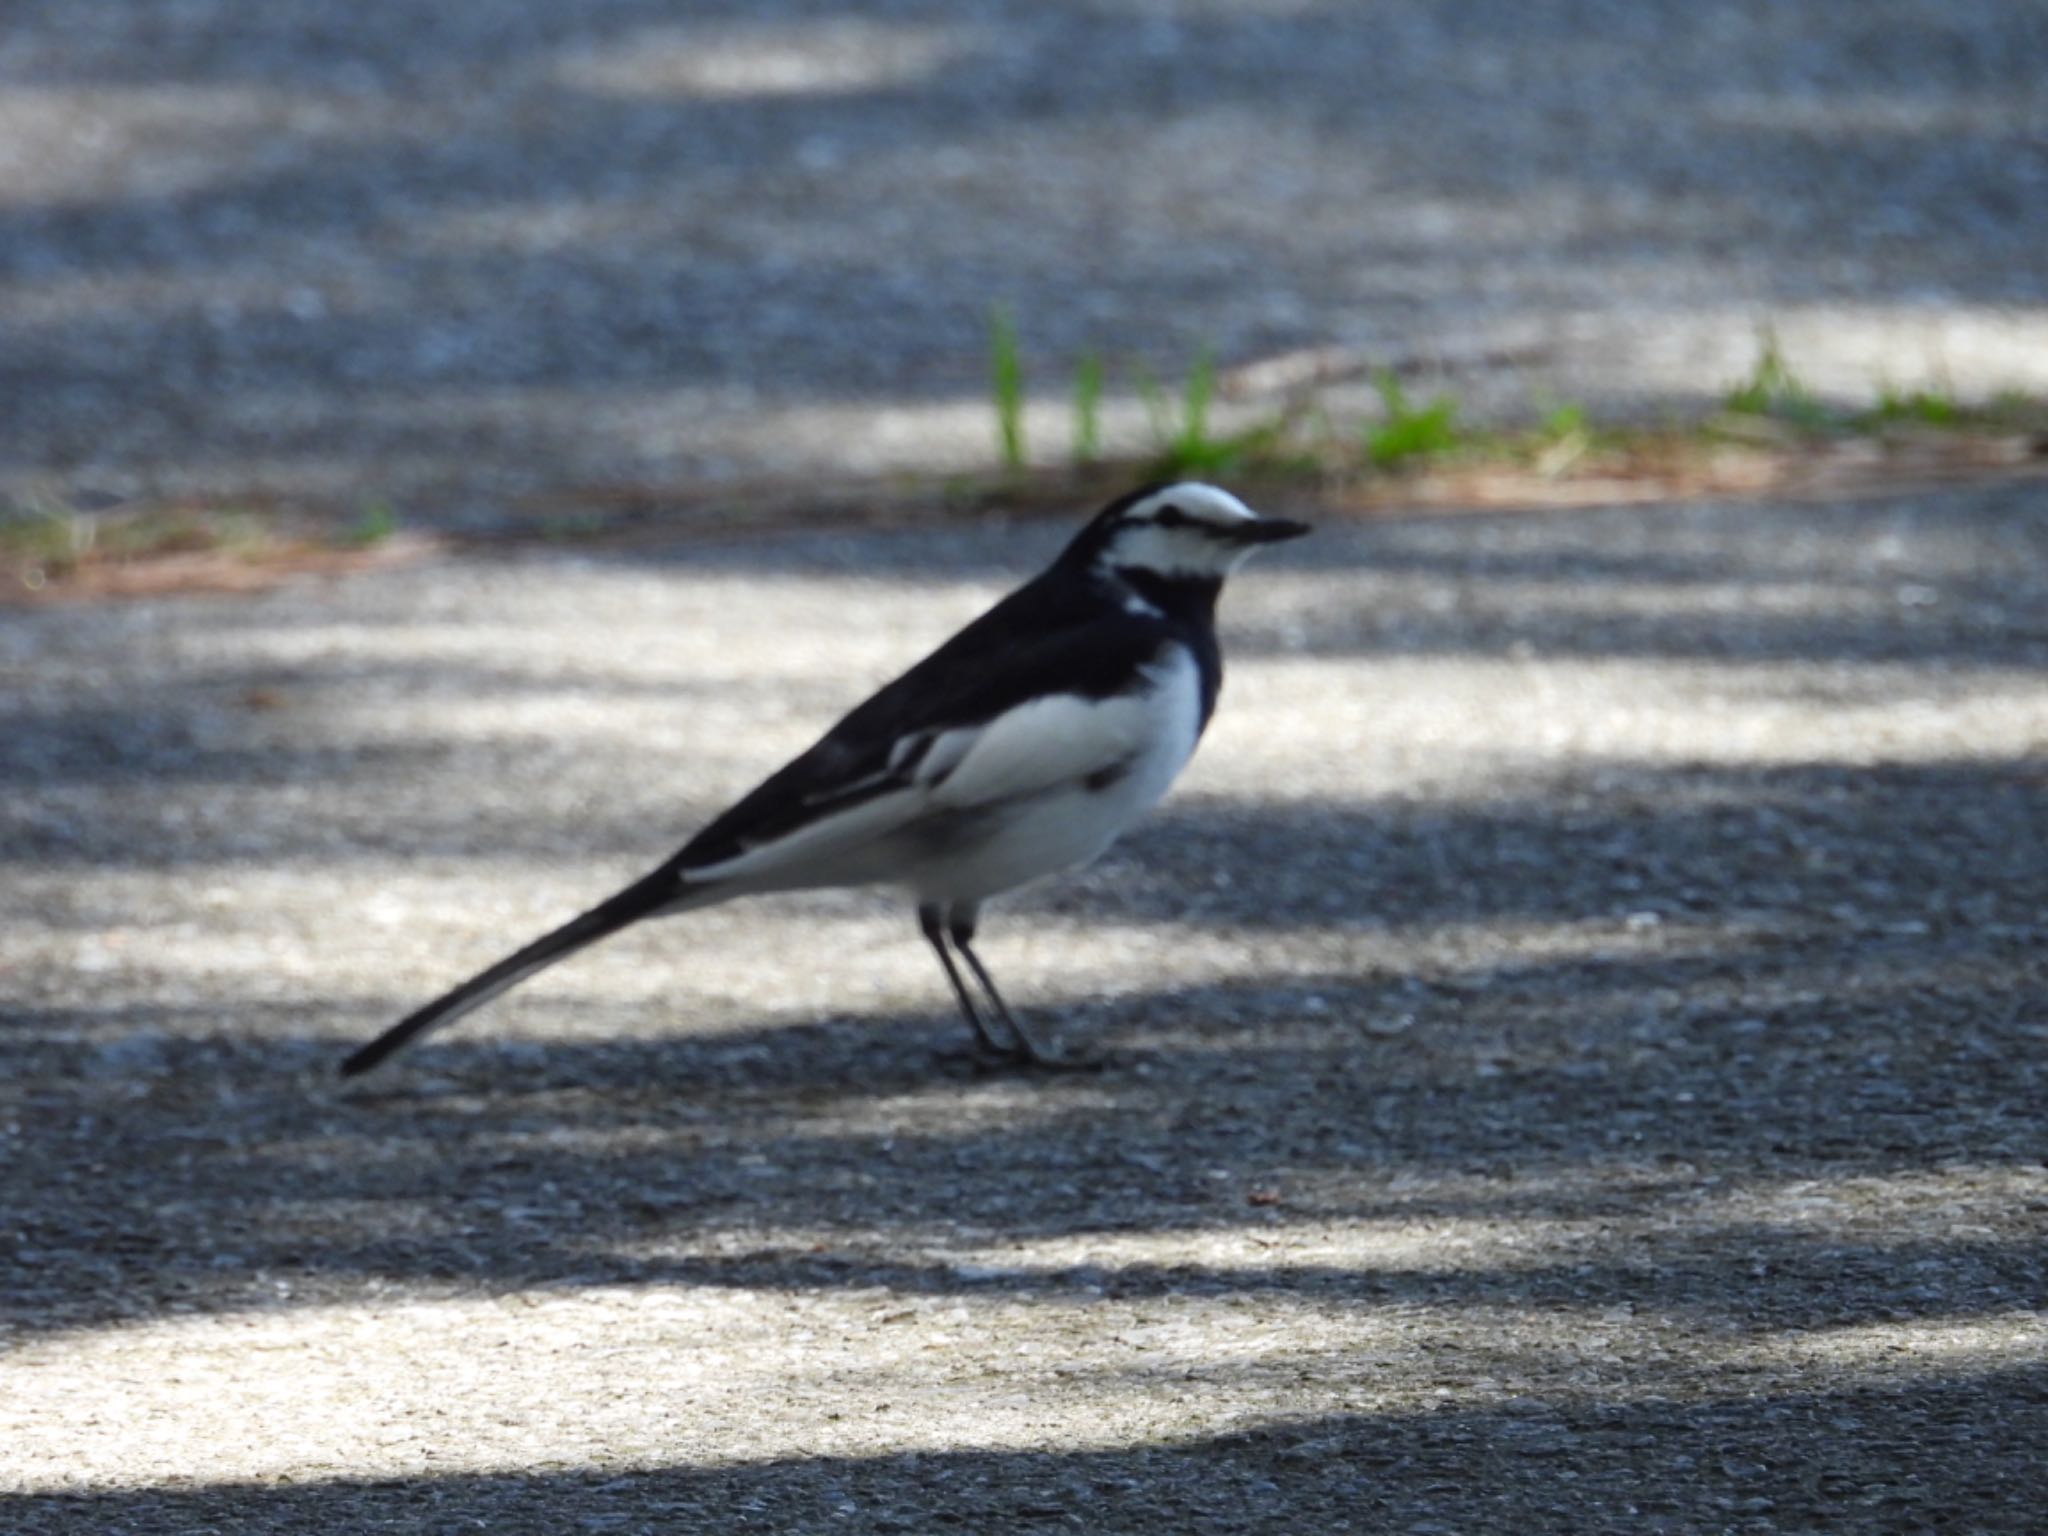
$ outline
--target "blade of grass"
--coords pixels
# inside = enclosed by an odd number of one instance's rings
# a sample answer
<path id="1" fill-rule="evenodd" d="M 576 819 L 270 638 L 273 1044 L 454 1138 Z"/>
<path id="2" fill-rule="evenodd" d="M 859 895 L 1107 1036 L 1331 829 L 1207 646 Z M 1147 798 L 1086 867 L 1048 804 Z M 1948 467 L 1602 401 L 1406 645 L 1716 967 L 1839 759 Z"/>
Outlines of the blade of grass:
<path id="1" fill-rule="evenodd" d="M 1765 325 L 1758 330 L 1759 354 L 1750 376 L 1731 387 L 1723 397 L 1723 410 L 1732 415 L 1770 418 L 1809 428 L 1827 425 L 1827 412 L 1789 365 L 1773 327 Z"/>
<path id="2" fill-rule="evenodd" d="M 1104 367 L 1099 354 L 1089 353 L 1081 359 L 1076 372 L 1074 394 L 1075 421 L 1073 454 L 1076 464 L 1089 464 L 1098 459 L 1101 453 L 1100 411 L 1104 382 Z"/>
<path id="3" fill-rule="evenodd" d="M 369 497 L 360 504 L 355 522 L 345 535 L 342 542 L 358 547 L 368 547 L 382 542 L 392 536 L 398 529 L 398 517 L 390 502 L 381 497 Z"/>
<path id="4" fill-rule="evenodd" d="M 1023 372 L 1016 330 L 1010 313 L 1004 306 L 996 305 L 990 311 L 991 380 L 1002 464 L 1010 472 L 1020 471 L 1025 464 L 1026 450 L 1023 414 Z"/>
<path id="5" fill-rule="evenodd" d="M 1382 370 L 1375 381 L 1383 406 L 1383 418 L 1367 427 L 1365 437 L 1366 458 L 1377 468 L 1389 468 L 1410 459 L 1448 452 L 1459 446 L 1461 435 L 1456 423 L 1459 402 L 1452 395 L 1438 395 L 1423 407 L 1413 406 L 1392 370 Z"/>
<path id="6" fill-rule="evenodd" d="M 1206 347 L 1197 357 L 1184 385 L 1181 423 L 1175 445 L 1180 455 L 1185 459 L 1198 460 L 1210 457 L 1215 447 L 1208 435 L 1209 412 L 1214 393 L 1216 372 L 1212 353 Z"/>
<path id="7" fill-rule="evenodd" d="M 1146 411 L 1152 436 L 1163 452 L 1169 448 L 1177 434 L 1173 419 L 1173 411 L 1157 378 L 1146 364 L 1139 362 L 1133 366 L 1134 384 Z"/>

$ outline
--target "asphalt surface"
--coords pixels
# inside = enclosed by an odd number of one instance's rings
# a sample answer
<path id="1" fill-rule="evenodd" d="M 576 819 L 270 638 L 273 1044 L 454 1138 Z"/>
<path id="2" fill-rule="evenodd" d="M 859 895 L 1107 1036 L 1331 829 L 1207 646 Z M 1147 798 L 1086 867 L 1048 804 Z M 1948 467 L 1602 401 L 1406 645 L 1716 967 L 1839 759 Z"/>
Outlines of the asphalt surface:
<path id="1" fill-rule="evenodd" d="M 1850 502 L 1414 517 L 1326 525 L 1239 580 L 1224 604 L 1230 675 L 1211 737 L 1163 812 L 1098 867 L 995 908 L 982 947 L 1016 1002 L 1102 1072 L 1050 1078 L 980 1070 L 908 914 L 866 893 L 761 901 L 634 932 L 534 982 L 360 1087 L 339 1088 L 331 1064 L 400 1011 L 630 876 L 1058 545 L 1051 523 L 682 542 L 628 552 L 474 554 L 260 595 L 0 611 L 0 1301 L 0 1526 L 11 1532 L 456 1531 L 2037 1531 L 2048 1437 L 2048 950 L 2048 533 L 2040 479 Z"/>
<path id="2" fill-rule="evenodd" d="M 717 480 L 986 467 L 994 452 L 985 381 L 988 307 L 1011 308 L 1033 367 L 1035 452 L 1062 458 L 1074 365 L 1091 350 L 1112 361 L 1111 441 L 1146 441 L 1136 367 L 1174 381 L 1208 348 L 1226 365 L 1333 343 L 1380 362 L 1446 360 L 1472 414 L 1525 414 L 1576 397 L 1608 413 L 1698 409 L 1750 366 L 1764 321 L 1817 391 L 1864 405 L 1880 387 L 2048 391 L 2047 5 L 2041 0 L 1887 0 L 1881 4 L 1572 0 L 1360 4 L 1303 0 L 981 0 L 977 4 L 481 0 L 455 7 L 316 0 L 14 0 L 0 29 L 0 498 L 25 503 L 158 494 L 390 505 L 409 522 L 489 521 L 510 506 L 577 510 L 598 496 L 657 497 Z"/>

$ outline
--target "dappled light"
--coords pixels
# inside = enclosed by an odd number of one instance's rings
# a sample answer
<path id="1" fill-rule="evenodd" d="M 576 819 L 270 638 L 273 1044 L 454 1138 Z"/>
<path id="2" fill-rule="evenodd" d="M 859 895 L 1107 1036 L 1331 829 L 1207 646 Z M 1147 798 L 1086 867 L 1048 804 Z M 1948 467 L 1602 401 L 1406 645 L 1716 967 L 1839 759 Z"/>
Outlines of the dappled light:
<path id="1" fill-rule="evenodd" d="M 845 94 L 913 84 L 954 63 L 968 48 L 959 30 L 929 25 L 904 26 L 861 21 L 851 18 L 782 26 L 695 25 L 648 28 L 610 46 L 571 55 L 560 68 L 561 77 L 572 86 L 619 97 L 676 96 L 708 99 Z"/>
<path id="2" fill-rule="evenodd" d="M 1749 368 L 1766 321 L 1824 399 L 1865 405 L 1880 388 L 1934 387 L 1968 400 L 2048 387 L 2040 233 L 2039 11 L 1997 0 L 1896 9 L 1655 5 L 1588 19 L 1575 7 L 1282 4 L 830 8 L 783 16 L 729 4 L 419 9 L 378 0 L 347 15 L 299 0 L 245 14 L 202 3 L 165 18 L 130 0 L 28 0 L 12 7 L 0 69 L 0 306 L 12 407 L 0 420 L 0 495 L 281 497 L 350 509 L 374 494 L 416 517 L 499 514 L 508 500 L 572 506 L 593 495 L 679 496 L 705 480 L 986 467 L 991 449 L 983 327 L 991 301 L 1014 306 L 1030 363 L 1034 453 L 1065 456 L 1069 386 L 1085 354 L 1115 360 L 1104 438 L 1124 450 L 1151 442 L 1136 366 L 1170 379 L 1210 348 L 1226 366 L 1332 343 L 1373 363 L 1509 353 L 1521 361 L 1457 379 L 1478 416 L 1519 416 L 1563 398 L 1637 418 L 1707 406 Z"/>
<path id="3" fill-rule="evenodd" d="M 859 892 L 741 903 L 625 934 L 430 1041 L 386 1077 L 339 1089 L 334 1058 L 436 988 L 628 876 L 1057 543 L 1058 527 L 747 538 L 575 562 L 476 558 L 469 591 L 428 567 L 247 599 L 46 611 L 6 641 L 34 670 L 4 741 L 9 1192 L 15 1248 L 0 1429 L 39 1517 L 335 1525 L 446 1497 L 481 1510 L 536 1497 L 558 1512 L 745 1504 L 800 1519 L 821 1486 L 857 1513 L 1034 1490 L 1057 1513 L 1085 1485 L 1199 1509 L 1190 1467 L 1288 1511 L 1488 1507 L 1450 1468 L 1500 1457 L 1499 1496 L 1529 1499 L 1532 1469 L 1566 1457 L 1589 1486 L 1645 1502 L 1789 1497 L 1776 1437 L 1807 1435 L 1811 1506 L 1985 1490 L 2041 1433 L 2043 1180 L 2039 816 L 2044 716 L 2040 533 L 2026 484 L 1910 500 L 1339 521 L 1238 584 L 1224 605 L 1231 670 L 1217 724 L 1184 789 L 1103 864 L 1001 904 L 987 943 L 1019 1005 L 1104 1070 L 1040 1080 L 977 1063 L 901 907 Z M 1904 1464 L 1874 1459 L 1873 1436 L 1920 1447 Z"/>
<path id="4" fill-rule="evenodd" d="M 2048 97 L 2048 8 L 2009 0 L 1823 5 L 1374 0 L 988 0 L 978 4 L 13 0 L 0 56 L 0 1532 L 1135 1532 L 1145 1536 L 2038 1530 L 2048 1495 Z M 1143 499 L 1118 549 L 1186 579 L 1260 531 L 1270 547 L 1221 596 L 1222 693 L 1188 771 L 1099 861 L 991 899 L 973 938 L 1046 1060 L 979 1051 L 902 893 L 844 888 L 741 900 L 613 933 L 357 1077 L 336 1068 L 397 1020 L 648 871 L 855 705 L 1047 563 L 1091 503 L 1160 475 L 1229 489 Z M 989 868 L 998 890 L 1172 776 L 1215 679 L 1206 644 L 1171 676 L 1119 650 L 1022 716 L 1020 756 L 1097 728 L 1115 749 Z M 944 786 L 960 736 L 894 733 L 880 773 L 785 791 L 794 817 L 927 770 Z M 1208 589 L 1132 578 L 1108 611 L 1153 636 Z M 1005 789 L 916 831 L 926 867 L 1016 804 Z"/>

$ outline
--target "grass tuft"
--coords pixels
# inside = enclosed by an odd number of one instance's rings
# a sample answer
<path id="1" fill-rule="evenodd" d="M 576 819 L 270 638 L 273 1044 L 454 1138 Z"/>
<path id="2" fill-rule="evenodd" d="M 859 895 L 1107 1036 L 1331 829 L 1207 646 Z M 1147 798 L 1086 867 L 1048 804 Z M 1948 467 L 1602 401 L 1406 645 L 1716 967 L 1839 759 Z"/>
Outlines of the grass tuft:
<path id="1" fill-rule="evenodd" d="M 382 497 L 370 497 L 360 504 L 355 522 L 344 536 L 342 542 L 353 547 L 366 548 L 384 542 L 398 531 L 399 519 L 392 505 Z"/>
<path id="2" fill-rule="evenodd" d="M 1414 406 L 1392 370 L 1382 370 L 1375 381 L 1385 411 L 1382 419 L 1367 425 L 1364 436 L 1365 456 L 1375 468 L 1388 469 L 1415 459 L 1447 453 L 1459 447 L 1464 439 L 1457 424 L 1458 402 L 1449 394 L 1439 394 L 1423 406 Z"/>
<path id="3" fill-rule="evenodd" d="M 1130 471 L 1162 478 L 1244 475 L 1342 482 L 1454 455 L 1459 469 L 1482 473 L 1513 465 L 1553 481 L 1587 473 L 1622 477 L 1656 471 L 1733 441 L 1776 451 L 1824 446 L 1851 433 L 1881 435 L 1902 423 L 1960 434 L 2026 434 L 2033 452 L 2048 458 L 2048 402 L 2014 393 L 1983 404 L 1963 404 L 1946 388 L 1879 388 L 1865 409 L 1825 407 L 1790 364 L 1772 328 L 1759 327 L 1757 356 L 1748 376 L 1727 388 L 1714 417 L 1653 428 L 1596 421 L 1582 403 L 1539 404 L 1533 426 L 1485 430 L 1465 424 L 1460 399 L 1448 391 L 1413 399 L 1394 370 L 1382 369 L 1372 377 L 1382 408 L 1361 428 L 1335 426 L 1316 399 L 1293 395 L 1285 404 L 1231 431 L 1218 431 L 1215 416 L 1225 388 L 1212 350 L 1204 348 L 1179 384 L 1168 384 L 1137 362 L 1124 371 L 1149 418 L 1153 447 Z M 990 307 L 990 372 L 1002 468 L 1013 481 L 1026 467 L 1023 371 L 1015 325 L 1003 305 Z M 1103 413 L 1111 369 L 1100 352 L 1088 351 L 1076 363 L 1071 384 L 1073 469 L 1084 470 L 1104 463 Z"/>
<path id="4" fill-rule="evenodd" d="M 1530 444 L 1535 470 L 1548 478 L 1555 478 L 1568 472 L 1582 460 L 1593 447 L 1594 435 L 1584 405 L 1567 403 L 1550 409 L 1532 434 Z"/>
<path id="5" fill-rule="evenodd" d="M 990 311 L 991 381 L 1002 466 L 1013 474 L 1022 470 L 1026 461 L 1023 370 L 1017 335 L 1013 320 L 1007 308 L 996 304 Z"/>
<path id="6" fill-rule="evenodd" d="M 1211 412 L 1218 377 L 1212 353 L 1205 349 L 1198 357 L 1182 387 L 1177 407 L 1150 372 L 1141 367 L 1136 371 L 1136 385 L 1146 407 L 1157 447 L 1144 472 L 1155 477 L 1210 476 L 1256 469 L 1267 471 L 1303 467 L 1286 460 L 1290 421 L 1282 414 L 1234 433 L 1218 434 L 1212 429 Z"/>
<path id="7" fill-rule="evenodd" d="M 1215 386 L 1214 357 L 1206 348 L 1198 356 L 1183 385 L 1177 423 L 1163 410 L 1164 402 L 1154 385 L 1153 415 L 1155 431 L 1161 438 L 1160 471 L 1173 475 L 1215 473 L 1233 466 L 1237 456 L 1231 445 L 1211 436 L 1209 421 Z"/>
<path id="8" fill-rule="evenodd" d="M 1767 326 L 1759 331 L 1759 354 L 1750 376 L 1729 388 L 1723 398 L 1723 409 L 1732 415 L 1770 418 L 1809 428 L 1826 425 L 1826 412 L 1786 360 L 1774 330 Z"/>
<path id="9" fill-rule="evenodd" d="M 1955 426 L 1964 416 L 1963 409 L 1951 393 L 1924 389 L 1902 391 L 1890 385 L 1880 387 L 1876 408 L 1870 413 L 1870 419 L 1877 424 L 1912 423 L 1941 427 Z"/>
<path id="10" fill-rule="evenodd" d="M 0 570 L 31 592 L 68 580 L 83 572 L 179 556 L 208 555 L 235 561 L 261 559 L 281 542 L 265 518 L 248 511 L 184 506 L 142 507 L 107 513 L 89 513 L 54 504 L 26 508 L 26 515 L 0 520 Z"/>
<path id="11" fill-rule="evenodd" d="M 1074 386 L 1074 429 L 1073 456 L 1077 466 L 1094 463 L 1101 456 L 1101 403 L 1105 379 L 1104 365 L 1099 355 L 1091 352 L 1083 357 L 1077 367 Z"/>

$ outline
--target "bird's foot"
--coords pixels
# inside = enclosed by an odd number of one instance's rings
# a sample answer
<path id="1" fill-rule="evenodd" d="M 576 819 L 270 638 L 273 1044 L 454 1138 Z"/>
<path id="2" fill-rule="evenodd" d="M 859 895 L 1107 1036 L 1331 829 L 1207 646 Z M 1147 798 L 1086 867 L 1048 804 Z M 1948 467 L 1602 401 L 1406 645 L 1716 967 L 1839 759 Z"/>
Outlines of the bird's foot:
<path id="1" fill-rule="evenodd" d="M 1009 1052 L 1007 1059 L 1010 1064 L 1026 1070 L 1069 1073 L 1100 1072 L 1111 1064 L 1110 1058 L 1100 1053 L 1070 1054 L 1050 1051 L 1036 1047 L 1029 1047 Z"/>
<path id="2" fill-rule="evenodd" d="M 1096 1054 L 1071 1055 L 1038 1049 L 1025 1050 L 1015 1047 L 993 1048 L 978 1042 L 974 1045 L 942 1050 L 938 1059 L 949 1067 L 962 1067 L 983 1076 L 1012 1072 L 1079 1073 L 1101 1071 L 1111 1064 L 1110 1059 Z"/>

